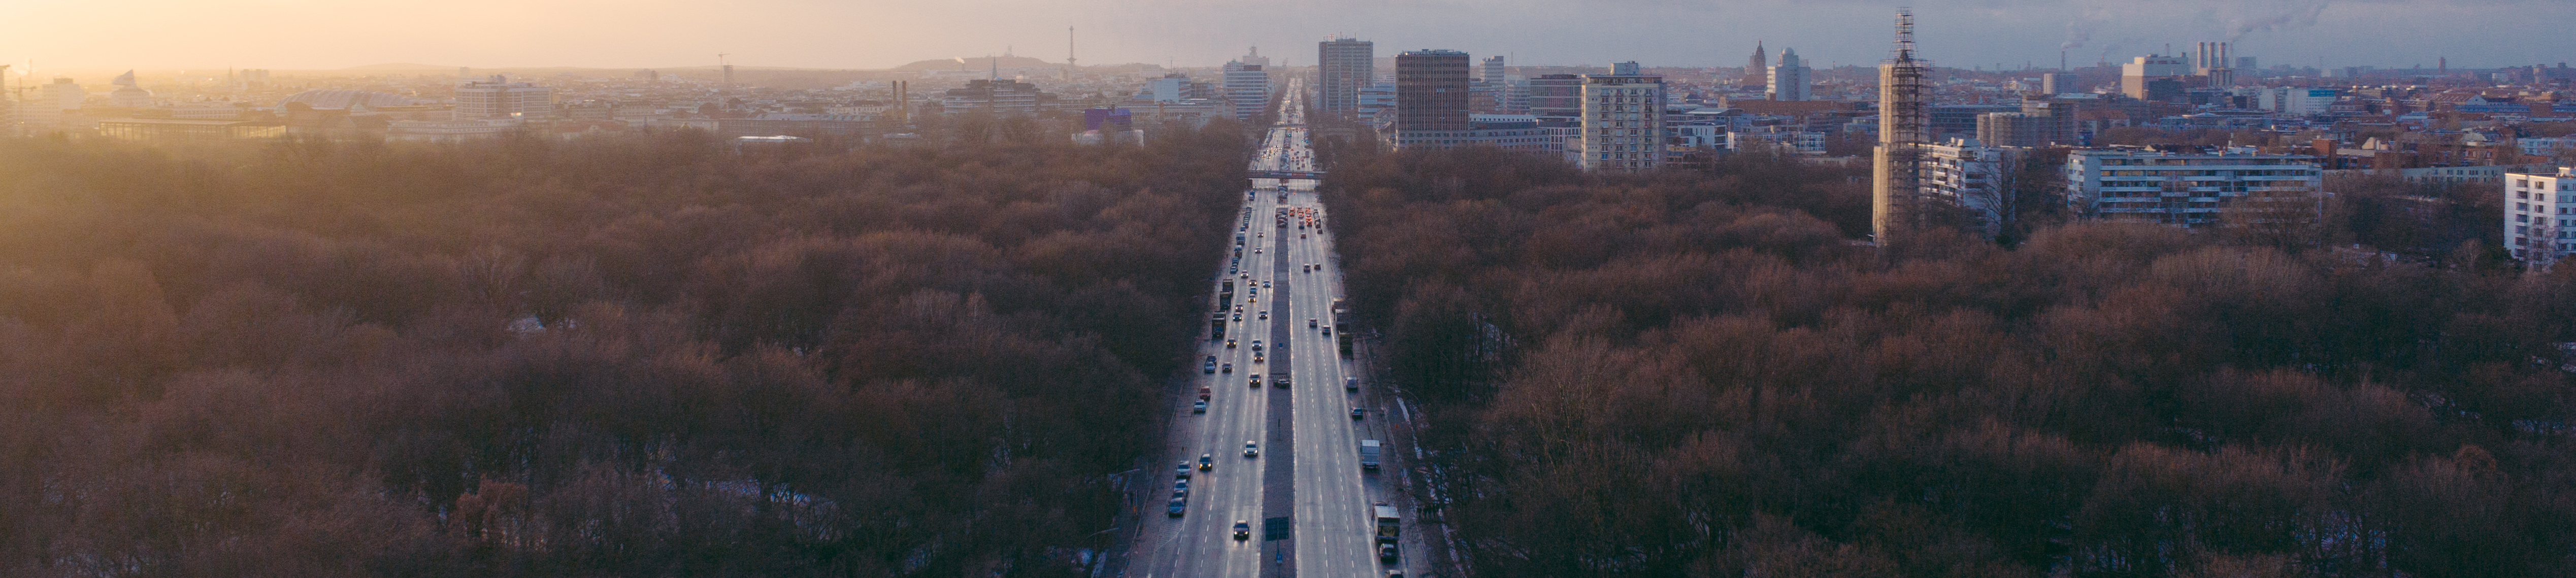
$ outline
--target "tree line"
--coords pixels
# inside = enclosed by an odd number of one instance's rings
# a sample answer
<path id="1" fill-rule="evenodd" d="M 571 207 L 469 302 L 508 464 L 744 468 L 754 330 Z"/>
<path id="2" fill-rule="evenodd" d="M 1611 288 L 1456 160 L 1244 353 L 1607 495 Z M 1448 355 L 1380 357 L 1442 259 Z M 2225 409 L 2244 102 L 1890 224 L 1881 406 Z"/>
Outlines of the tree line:
<path id="1" fill-rule="evenodd" d="M 299 141 L 170 149 L 55 139 L 0 140 L 0 308 L 0 504 L 0 573 L 25 576 L 718 576 L 1076 575 L 1125 506 L 1111 480 L 1154 444 L 1162 378 L 1183 369 L 1251 145 L 1235 123 L 1159 130 L 1146 148 L 1105 148 L 992 137 L 1014 125 L 969 119 L 925 134 L 921 146 L 803 147 L 735 152 L 703 132 L 431 145 Z"/>
<path id="2" fill-rule="evenodd" d="M 2475 240 L 2398 225 L 2385 205 L 2338 207 L 2302 242 L 2251 242 L 2243 235 L 2130 225 L 2038 221 L 2011 247 L 1939 230 L 1883 250 L 1851 242 L 1867 229 L 1866 175 L 1741 154 L 1708 171 L 1589 176 L 1555 160 L 1475 150 L 1344 153 L 1324 187 L 1344 256 L 1355 317 L 1380 331 L 1392 380 L 1426 403 L 1430 428 L 1422 436 L 1444 503 L 1418 496 L 1455 531 L 1477 576 L 2024 576 L 2031 577 L 2548 576 L 2576 574 L 2576 453 L 2568 375 L 2576 368 L 2576 270 L 2519 271 Z M 2354 237 L 2397 241 L 2427 258 L 2393 258 Z M 2441 213 L 2408 223 L 2477 220 Z"/>

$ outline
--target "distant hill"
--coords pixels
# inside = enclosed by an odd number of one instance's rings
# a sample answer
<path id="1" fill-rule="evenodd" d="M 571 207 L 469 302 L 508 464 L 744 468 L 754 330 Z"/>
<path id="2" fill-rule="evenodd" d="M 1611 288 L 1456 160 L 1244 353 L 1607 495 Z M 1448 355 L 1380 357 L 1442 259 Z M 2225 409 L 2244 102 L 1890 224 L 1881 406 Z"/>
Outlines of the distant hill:
<path id="1" fill-rule="evenodd" d="M 897 71 L 956 70 L 962 69 L 975 70 L 988 69 L 996 66 L 1004 68 L 1024 68 L 1058 66 L 1059 64 L 1031 57 L 1006 56 L 1002 57 L 979 57 L 963 58 L 962 64 L 956 59 L 923 60 L 896 67 Z"/>
<path id="2" fill-rule="evenodd" d="M 388 72 L 411 71 L 453 71 L 459 67 L 453 66 L 444 66 L 413 63 L 384 63 L 351 67 L 338 69 L 342 71 Z"/>

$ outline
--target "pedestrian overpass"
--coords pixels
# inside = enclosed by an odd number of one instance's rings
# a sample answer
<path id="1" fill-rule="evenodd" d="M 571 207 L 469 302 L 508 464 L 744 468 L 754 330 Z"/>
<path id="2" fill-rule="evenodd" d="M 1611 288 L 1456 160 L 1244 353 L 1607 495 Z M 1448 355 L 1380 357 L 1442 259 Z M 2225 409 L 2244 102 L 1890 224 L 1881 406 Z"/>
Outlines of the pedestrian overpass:
<path id="1" fill-rule="evenodd" d="M 1294 171 L 1272 170 L 1248 170 L 1247 174 L 1248 178 L 1255 179 L 1308 180 L 1321 180 L 1326 173 L 1321 171 Z"/>

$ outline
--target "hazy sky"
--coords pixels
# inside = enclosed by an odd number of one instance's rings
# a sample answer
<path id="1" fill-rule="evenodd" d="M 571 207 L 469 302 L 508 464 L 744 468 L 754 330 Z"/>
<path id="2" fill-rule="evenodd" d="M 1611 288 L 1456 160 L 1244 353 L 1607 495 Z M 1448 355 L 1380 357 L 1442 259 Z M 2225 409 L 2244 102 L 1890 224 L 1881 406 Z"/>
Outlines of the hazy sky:
<path id="1" fill-rule="evenodd" d="M 1380 55 L 1431 47 L 1516 56 L 1514 64 L 1585 64 L 1636 59 L 1650 66 L 1740 66 L 1757 38 L 1772 49 L 1794 48 L 1816 66 L 1875 62 L 1886 54 L 1894 6 L 1915 8 L 1922 53 L 1945 67 L 2055 65 L 2062 48 L 2078 65 L 2235 37 L 2237 55 L 2259 57 L 2262 64 L 2425 66 L 2446 55 L 2454 66 L 2479 67 L 2576 60 L 2576 38 L 2563 28 L 2576 20 L 2576 1 L 2564 0 L 1363 0 L 540 0 L 444 0 L 430 3 L 366 0 L 0 0 L 11 24 L 0 35 L 0 62 L 47 69 L 214 68 L 328 69 L 393 62 L 482 67 L 571 66 L 617 68 L 707 65 L 724 51 L 739 65 L 878 69 L 917 60 L 1004 52 L 1059 61 L 1066 55 L 1066 26 L 1079 27 L 1081 62 L 1213 65 L 1257 44 L 1278 63 L 1312 65 L 1315 41 L 1337 32 L 1376 42 Z"/>

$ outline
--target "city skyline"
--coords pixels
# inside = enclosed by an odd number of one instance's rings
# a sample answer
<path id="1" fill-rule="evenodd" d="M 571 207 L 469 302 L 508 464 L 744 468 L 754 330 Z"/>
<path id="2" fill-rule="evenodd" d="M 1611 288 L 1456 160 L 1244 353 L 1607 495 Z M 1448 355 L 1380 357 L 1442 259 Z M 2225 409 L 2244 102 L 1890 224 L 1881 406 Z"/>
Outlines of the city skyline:
<path id="1" fill-rule="evenodd" d="M 1921 23 L 1921 50 L 1941 66 L 1961 68 L 2056 68 L 2060 54 L 2074 67 L 2187 50 L 2197 41 L 2233 41 L 2238 55 L 2259 57 L 2264 65 L 2434 67 L 2444 57 L 2456 69 L 2562 62 L 2576 44 L 2550 32 L 2551 23 L 2576 19 L 2576 4 L 2531 0 L 2297 0 L 2248 7 L 2208 0 L 2154 2 L 1987 0 L 1785 2 L 1761 0 L 1723 4 L 1656 0 L 1362 2 L 1318 0 L 1287 8 L 1231 3 L 982 0 L 939 4 L 836 4 L 805 0 L 759 0 L 714 11 L 675 2 L 630 3 L 610 12 L 577 2 L 522 6 L 474 0 L 437 12 L 275 0 L 241 10 L 158 0 L 40 5 L 21 12 L 22 29 L 0 39 L 0 57 L 20 71 L 75 70 L 268 68 L 282 70 L 333 70 L 392 63 L 483 68 L 657 68 L 710 66 L 724 52 L 738 66 L 834 69 L 882 69 L 922 60 L 1010 54 L 1063 62 L 1067 25 L 1078 29 L 1077 55 L 1083 63 L 1215 67 L 1252 46 L 1275 46 L 1283 66 L 1312 66 L 1312 57 L 1296 47 L 1336 34 L 1375 41 L 1382 56 L 1425 47 L 1514 56 L 1514 65 L 1594 65 L 1631 59 L 1653 66 L 1736 67 L 1757 41 L 1793 46 L 1815 67 L 1871 66 L 1886 56 L 1885 13 L 1912 4 Z M 1565 28 L 1562 34 L 1494 34 L 1495 30 L 1536 30 Z M 1634 33 L 1583 34 L 1615 25 Z"/>

